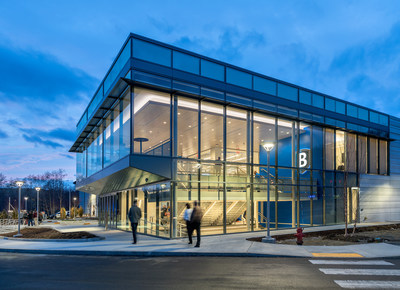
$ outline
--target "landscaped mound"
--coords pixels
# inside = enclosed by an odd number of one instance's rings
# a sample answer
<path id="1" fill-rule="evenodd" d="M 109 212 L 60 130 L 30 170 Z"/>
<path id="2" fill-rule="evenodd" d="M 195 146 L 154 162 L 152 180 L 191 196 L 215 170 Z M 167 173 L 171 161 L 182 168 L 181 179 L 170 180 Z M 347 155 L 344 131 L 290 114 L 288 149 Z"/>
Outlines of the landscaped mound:
<path id="1" fill-rule="evenodd" d="M 303 239 L 304 241 L 304 245 L 322 245 L 329 246 L 363 243 L 382 242 L 386 242 L 394 244 L 400 244 L 400 224 L 393 224 L 389 225 L 382 225 L 363 227 L 358 227 L 353 235 L 353 228 L 348 228 L 348 235 L 344 237 L 344 229 L 338 230 L 331 230 L 307 233 L 307 227 L 303 232 L 305 235 Z M 296 244 L 296 237 L 292 234 L 286 234 L 273 236 L 275 238 L 277 243 L 290 244 Z M 247 240 L 258 242 L 261 242 L 263 237 L 258 237 L 254 238 L 248 238 Z"/>
<path id="2" fill-rule="evenodd" d="M 94 238 L 98 236 L 89 233 L 84 231 L 76 232 L 71 232 L 63 233 L 51 228 L 45 227 L 40 227 L 38 228 L 25 228 L 20 231 L 23 236 L 19 238 L 32 239 L 81 239 Z M 17 230 L 16 232 L 1 234 L 1 236 L 8 237 L 12 237 L 18 233 Z"/>

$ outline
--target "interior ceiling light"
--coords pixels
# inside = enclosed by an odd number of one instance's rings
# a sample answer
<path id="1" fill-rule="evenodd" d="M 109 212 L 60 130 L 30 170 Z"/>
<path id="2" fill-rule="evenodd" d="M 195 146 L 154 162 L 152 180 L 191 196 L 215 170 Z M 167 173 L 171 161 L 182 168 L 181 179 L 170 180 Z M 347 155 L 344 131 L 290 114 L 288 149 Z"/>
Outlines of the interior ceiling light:
<path id="1" fill-rule="evenodd" d="M 164 120 L 163 124 L 167 124 L 166 120 L 165 122 Z"/>

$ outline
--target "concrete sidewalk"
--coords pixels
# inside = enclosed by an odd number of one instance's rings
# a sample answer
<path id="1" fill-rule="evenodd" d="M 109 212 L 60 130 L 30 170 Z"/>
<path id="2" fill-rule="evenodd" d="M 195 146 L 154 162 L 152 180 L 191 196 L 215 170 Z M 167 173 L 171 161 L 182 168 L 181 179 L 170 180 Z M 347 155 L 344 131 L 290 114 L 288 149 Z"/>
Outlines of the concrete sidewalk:
<path id="1" fill-rule="evenodd" d="M 383 243 L 378 243 L 342 246 L 304 246 L 277 244 L 270 244 L 247 241 L 246 238 L 263 236 L 266 232 L 256 232 L 214 236 L 206 236 L 201 238 L 201 248 L 195 248 L 187 243 L 187 239 L 168 240 L 144 235 L 138 235 L 138 244 L 132 245 L 132 233 L 115 230 L 105 231 L 103 227 L 92 224 L 74 223 L 76 224 L 45 224 L 63 232 L 74 231 L 88 231 L 106 239 L 98 241 L 76 242 L 25 241 L 0 239 L 0 252 L 7 252 L 70 255 L 94 255 L 117 256 L 232 256 L 243 256 L 266 257 L 276 256 L 283 257 L 324 257 L 371 258 L 400 257 L 400 246 Z M 305 233 L 313 231 L 331 229 L 342 229 L 343 225 L 314 228 L 306 228 Z M 295 229 L 271 231 L 272 236 L 278 234 L 294 233 Z M 362 224 L 363 227 L 372 224 Z"/>

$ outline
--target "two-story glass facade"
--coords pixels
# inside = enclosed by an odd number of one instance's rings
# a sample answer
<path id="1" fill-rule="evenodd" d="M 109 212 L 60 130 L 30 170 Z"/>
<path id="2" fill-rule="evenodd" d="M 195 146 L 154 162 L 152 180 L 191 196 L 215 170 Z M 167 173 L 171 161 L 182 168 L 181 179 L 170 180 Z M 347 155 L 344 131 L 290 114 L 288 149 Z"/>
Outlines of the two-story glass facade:
<path id="1" fill-rule="evenodd" d="M 204 212 L 202 231 L 204 235 L 264 230 L 267 222 L 267 181 L 270 180 L 270 223 L 273 228 L 338 224 L 359 218 L 359 207 L 360 175 L 390 175 L 390 119 L 388 115 L 310 90 L 252 72 L 131 33 L 77 125 L 77 139 L 69 151 L 77 153 L 77 190 L 99 195 L 98 211 L 101 224 L 107 223 L 112 227 L 128 230 L 127 212 L 135 199 L 144 213 L 138 231 L 147 234 L 172 238 L 185 236 L 183 213 L 186 204 L 198 199 Z M 270 142 L 274 144 L 270 157 L 268 174 L 267 153 L 263 145 Z"/>

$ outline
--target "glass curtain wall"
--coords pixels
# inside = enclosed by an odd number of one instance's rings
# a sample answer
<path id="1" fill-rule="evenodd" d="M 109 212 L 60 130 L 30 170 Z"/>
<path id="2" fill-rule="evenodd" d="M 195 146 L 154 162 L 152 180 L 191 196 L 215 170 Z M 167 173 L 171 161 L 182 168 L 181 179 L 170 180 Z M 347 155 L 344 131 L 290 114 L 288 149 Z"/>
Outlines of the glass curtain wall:
<path id="1" fill-rule="evenodd" d="M 198 200 L 203 210 L 202 231 L 203 235 L 265 230 L 267 222 L 267 181 L 270 180 L 270 224 L 272 229 L 277 228 L 342 223 L 344 219 L 344 199 L 349 187 L 357 187 L 357 173 L 387 174 L 388 145 L 386 141 L 340 130 L 325 128 L 303 122 L 294 121 L 202 100 L 180 96 L 174 96 L 177 106 L 172 113 L 171 95 L 142 88 L 134 88 L 133 112 L 130 112 L 130 93 L 126 94 L 106 117 L 102 125 L 95 129 L 86 150 L 81 155 L 79 165 L 80 175 L 90 175 L 128 154 L 130 139 L 135 154 L 171 156 L 171 135 L 176 136 L 176 178 L 172 190 L 169 182 L 143 186 L 100 198 L 100 221 L 130 231 L 126 215 L 134 199 L 138 201 L 144 215 L 137 231 L 147 234 L 168 237 L 185 237 L 187 232 L 183 214 L 187 203 L 193 206 L 193 201 Z M 267 168 L 267 152 L 263 145 L 270 142 L 276 146 L 270 151 L 269 174 Z M 133 117 L 134 137 L 130 138 L 131 113 Z M 176 228 L 172 229 L 171 223 L 176 220 Z M 87 167 L 82 165 L 87 155 Z M 171 132 L 171 128 L 176 128 L 177 132 Z"/>

